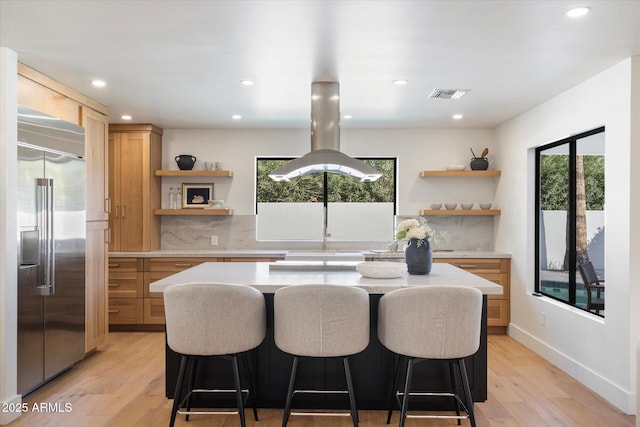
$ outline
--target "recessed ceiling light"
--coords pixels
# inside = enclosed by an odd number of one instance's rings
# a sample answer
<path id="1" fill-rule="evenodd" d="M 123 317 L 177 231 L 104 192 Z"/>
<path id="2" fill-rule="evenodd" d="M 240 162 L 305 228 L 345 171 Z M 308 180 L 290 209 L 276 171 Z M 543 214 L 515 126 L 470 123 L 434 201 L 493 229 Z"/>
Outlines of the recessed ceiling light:
<path id="1" fill-rule="evenodd" d="M 235 120 L 239 120 L 243 117 L 241 115 L 237 114 L 233 115 L 232 114 L 232 119 Z"/>
<path id="2" fill-rule="evenodd" d="M 239 82 L 243 85 L 247 86 L 251 86 L 255 84 L 255 81 L 251 80 L 242 80 Z"/>
<path id="3" fill-rule="evenodd" d="M 578 7 L 570 9 L 564 14 L 568 17 L 573 18 L 581 17 L 586 15 L 590 12 L 590 8 L 588 7 Z"/>
<path id="4" fill-rule="evenodd" d="M 463 117 L 463 115 L 461 114 L 455 114 L 451 117 L 455 120 L 461 120 Z"/>
<path id="5" fill-rule="evenodd" d="M 392 84 L 399 85 L 399 86 L 408 84 L 408 80 L 402 79 L 397 79 L 399 80 L 394 80 Z"/>
<path id="6" fill-rule="evenodd" d="M 132 118 L 132 116 L 130 115 L 124 114 L 126 115 L 122 115 L 121 118 L 123 120 L 131 120 Z"/>
<path id="7" fill-rule="evenodd" d="M 106 86 L 106 82 L 103 80 L 95 79 L 97 80 L 92 80 L 91 83 L 94 87 L 98 87 L 101 88 Z"/>
<path id="8" fill-rule="evenodd" d="M 344 117 L 342 118 L 346 119 L 350 119 L 354 116 L 347 114 L 342 116 Z"/>

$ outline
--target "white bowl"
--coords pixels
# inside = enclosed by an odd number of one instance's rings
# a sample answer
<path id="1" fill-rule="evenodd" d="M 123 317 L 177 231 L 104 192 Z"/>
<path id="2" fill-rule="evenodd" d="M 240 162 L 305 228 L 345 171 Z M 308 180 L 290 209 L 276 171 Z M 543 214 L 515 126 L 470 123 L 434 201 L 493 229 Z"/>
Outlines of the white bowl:
<path id="1" fill-rule="evenodd" d="M 445 203 L 445 206 L 447 210 L 455 210 L 457 206 L 457 203 Z"/>
<path id="2" fill-rule="evenodd" d="M 442 203 L 432 203 L 430 206 L 431 209 L 434 210 L 440 210 L 442 206 Z"/>
<path id="3" fill-rule="evenodd" d="M 221 207 L 224 202 L 224 200 L 209 200 L 208 202 L 210 207 Z"/>
<path id="4" fill-rule="evenodd" d="M 466 167 L 466 165 L 454 164 L 450 165 L 446 165 L 445 168 L 446 170 L 457 171 L 461 171 L 465 169 Z"/>
<path id="5" fill-rule="evenodd" d="M 479 203 L 479 205 L 480 209 L 485 210 L 489 210 L 491 207 L 491 203 Z"/>
<path id="6" fill-rule="evenodd" d="M 406 263 L 383 261 L 367 261 L 356 264 L 356 269 L 363 277 L 374 278 L 395 278 L 402 277 L 407 271 L 407 267 Z"/>
<path id="7" fill-rule="evenodd" d="M 473 207 L 473 203 L 461 203 L 460 205 L 463 210 L 469 210 Z"/>

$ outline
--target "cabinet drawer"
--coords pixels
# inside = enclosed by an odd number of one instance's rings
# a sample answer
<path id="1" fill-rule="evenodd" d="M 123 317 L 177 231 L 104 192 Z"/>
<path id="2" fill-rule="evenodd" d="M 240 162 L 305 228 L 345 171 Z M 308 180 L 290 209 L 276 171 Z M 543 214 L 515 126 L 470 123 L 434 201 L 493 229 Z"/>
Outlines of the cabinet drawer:
<path id="1" fill-rule="evenodd" d="M 145 272 L 143 280 L 144 298 L 154 298 L 163 299 L 163 292 L 150 292 L 149 287 L 150 283 L 155 281 L 160 280 L 173 274 L 176 272 L 160 271 L 156 271 L 152 272 Z"/>
<path id="2" fill-rule="evenodd" d="M 510 315 L 509 310 L 509 300 L 487 300 L 487 322 L 488 326 L 508 326 L 509 322 Z"/>
<path id="3" fill-rule="evenodd" d="M 109 324 L 141 324 L 143 321 L 143 298 L 114 298 L 109 300 Z"/>
<path id="4" fill-rule="evenodd" d="M 144 271 L 161 271 L 178 272 L 198 265 L 204 262 L 218 262 L 219 258 L 197 258 L 185 257 L 183 258 L 149 258 L 144 260 Z"/>
<path id="5" fill-rule="evenodd" d="M 142 291 L 143 273 L 133 272 L 114 272 L 109 273 L 108 284 L 109 294 L 109 298 L 131 298 L 142 297 L 143 293 Z"/>
<path id="6" fill-rule="evenodd" d="M 131 272 L 142 271 L 142 258 L 109 258 L 109 272 Z"/>
<path id="7" fill-rule="evenodd" d="M 438 262 L 449 263 L 458 267 L 474 273 L 499 273 L 501 272 L 506 273 L 508 270 L 508 260 L 502 259 L 461 259 L 458 258 L 454 259 L 446 259 L 440 258 L 433 261 Z"/>
<path id="8" fill-rule="evenodd" d="M 144 324 L 165 324 L 165 315 L 164 308 L 163 299 L 157 298 L 144 298 Z"/>

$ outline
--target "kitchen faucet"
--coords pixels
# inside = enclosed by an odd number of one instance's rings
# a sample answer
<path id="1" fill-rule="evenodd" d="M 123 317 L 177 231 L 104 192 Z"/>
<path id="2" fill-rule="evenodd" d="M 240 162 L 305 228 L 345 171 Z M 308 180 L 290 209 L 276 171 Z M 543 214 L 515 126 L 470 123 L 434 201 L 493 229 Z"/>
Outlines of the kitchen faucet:
<path id="1" fill-rule="evenodd" d="M 327 238 L 330 237 L 330 233 L 328 233 L 328 213 L 326 203 L 323 209 L 323 226 L 322 237 L 323 235 L 322 249 L 323 251 L 327 250 Z"/>

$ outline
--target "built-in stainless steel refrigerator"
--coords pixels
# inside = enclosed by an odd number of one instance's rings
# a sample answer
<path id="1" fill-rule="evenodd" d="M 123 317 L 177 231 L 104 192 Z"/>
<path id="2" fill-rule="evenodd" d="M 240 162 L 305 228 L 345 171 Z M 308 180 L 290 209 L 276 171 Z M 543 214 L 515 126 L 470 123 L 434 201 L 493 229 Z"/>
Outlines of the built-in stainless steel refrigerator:
<path id="1" fill-rule="evenodd" d="M 85 327 L 85 249 L 86 183 L 84 153 L 84 128 L 21 106 L 18 111 L 18 186 L 17 190 L 18 246 L 18 327 L 17 368 L 18 392 L 25 395 L 71 367 L 84 357 Z"/>

